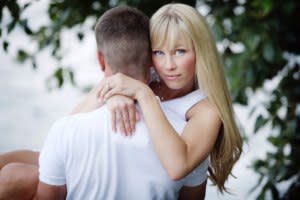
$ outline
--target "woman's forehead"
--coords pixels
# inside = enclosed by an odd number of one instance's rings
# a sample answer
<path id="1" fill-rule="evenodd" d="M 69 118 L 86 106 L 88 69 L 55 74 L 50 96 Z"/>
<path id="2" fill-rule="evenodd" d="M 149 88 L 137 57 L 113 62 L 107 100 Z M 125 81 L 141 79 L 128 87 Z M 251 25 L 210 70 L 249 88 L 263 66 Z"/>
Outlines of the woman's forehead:
<path id="1" fill-rule="evenodd" d="M 166 48 L 171 50 L 172 49 L 180 47 L 190 48 L 192 47 L 192 43 L 190 39 L 187 35 L 188 34 L 180 33 L 178 34 L 164 34 L 166 35 L 159 37 L 161 38 L 152 43 L 152 48 Z"/>

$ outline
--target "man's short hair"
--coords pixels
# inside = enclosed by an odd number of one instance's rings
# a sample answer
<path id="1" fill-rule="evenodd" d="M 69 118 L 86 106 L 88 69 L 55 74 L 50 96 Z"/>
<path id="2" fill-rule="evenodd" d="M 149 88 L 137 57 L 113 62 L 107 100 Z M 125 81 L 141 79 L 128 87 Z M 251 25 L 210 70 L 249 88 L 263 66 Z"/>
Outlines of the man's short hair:
<path id="1" fill-rule="evenodd" d="M 131 76 L 146 76 L 149 69 L 149 65 L 151 64 L 151 46 L 149 32 L 149 19 L 147 16 L 137 9 L 125 6 L 121 6 L 110 9 L 101 16 L 96 26 L 96 32 L 95 30 L 98 51 L 103 54 L 106 62 L 109 65 L 113 72 L 122 72 Z"/>

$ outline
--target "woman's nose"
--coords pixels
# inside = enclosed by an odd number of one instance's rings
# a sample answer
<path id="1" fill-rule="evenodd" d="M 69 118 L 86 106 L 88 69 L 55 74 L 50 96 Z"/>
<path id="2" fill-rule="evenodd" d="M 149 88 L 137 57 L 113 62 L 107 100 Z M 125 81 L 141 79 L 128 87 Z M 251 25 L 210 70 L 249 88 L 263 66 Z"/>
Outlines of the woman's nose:
<path id="1" fill-rule="evenodd" d="M 166 60 L 165 65 L 166 69 L 171 70 L 175 69 L 176 67 L 175 63 L 172 56 L 166 56 Z"/>

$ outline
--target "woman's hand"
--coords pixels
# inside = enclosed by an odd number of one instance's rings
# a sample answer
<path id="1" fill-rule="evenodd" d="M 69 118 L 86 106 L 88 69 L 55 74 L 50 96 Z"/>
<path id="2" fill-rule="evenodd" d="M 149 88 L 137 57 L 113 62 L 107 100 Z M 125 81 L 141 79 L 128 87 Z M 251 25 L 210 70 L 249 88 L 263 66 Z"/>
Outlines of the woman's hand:
<path id="1" fill-rule="evenodd" d="M 107 100 L 106 103 L 108 107 L 111 112 L 112 128 L 114 132 L 116 132 L 118 126 L 118 128 L 125 136 L 129 136 L 132 135 L 135 130 L 135 126 L 136 122 L 140 119 L 139 113 L 136 110 L 135 104 L 134 100 L 128 97 L 120 95 L 114 95 Z"/>
<path id="2" fill-rule="evenodd" d="M 148 88 L 148 86 L 142 82 L 140 81 L 127 76 L 121 73 L 116 74 L 106 78 L 101 82 L 101 86 L 98 94 L 100 99 L 100 100 L 105 101 L 112 96 L 117 94 L 126 96 L 138 100 L 138 96 L 143 92 L 145 88 Z"/>

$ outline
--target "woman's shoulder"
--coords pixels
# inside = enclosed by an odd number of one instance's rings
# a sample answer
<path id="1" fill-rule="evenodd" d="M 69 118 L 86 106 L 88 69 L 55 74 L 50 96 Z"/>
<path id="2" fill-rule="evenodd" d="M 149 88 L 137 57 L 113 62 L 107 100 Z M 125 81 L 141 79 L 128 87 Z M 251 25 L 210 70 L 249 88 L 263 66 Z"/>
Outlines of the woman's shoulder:
<path id="1" fill-rule="evenodd" d="M 192 117 L 197 116 L 202 116 L 206 118 L 211 119 L 220 120 L 219 112 L 218 111 L 216 107 L 210 102 L 208 98 L 205 98 L 200 101 L 199 101 L 195 104 L 188 110 L 186 114 L 186 118 L 189 119 Z"/>
<path id="2" fill-rule="evenodd" d="M 196 90 L 192 92 L 185 95 L 186 96 L 176 97 L 178 98 L 163 101 L 161 105 L 162 105 L 163 109 L 165 107 L 170 107 L 176 110 L 177 113 L 184 118 L 187 119 L 186 116 L 187 112 L 196 104 L 206 98 L 200 90 Z"/>

